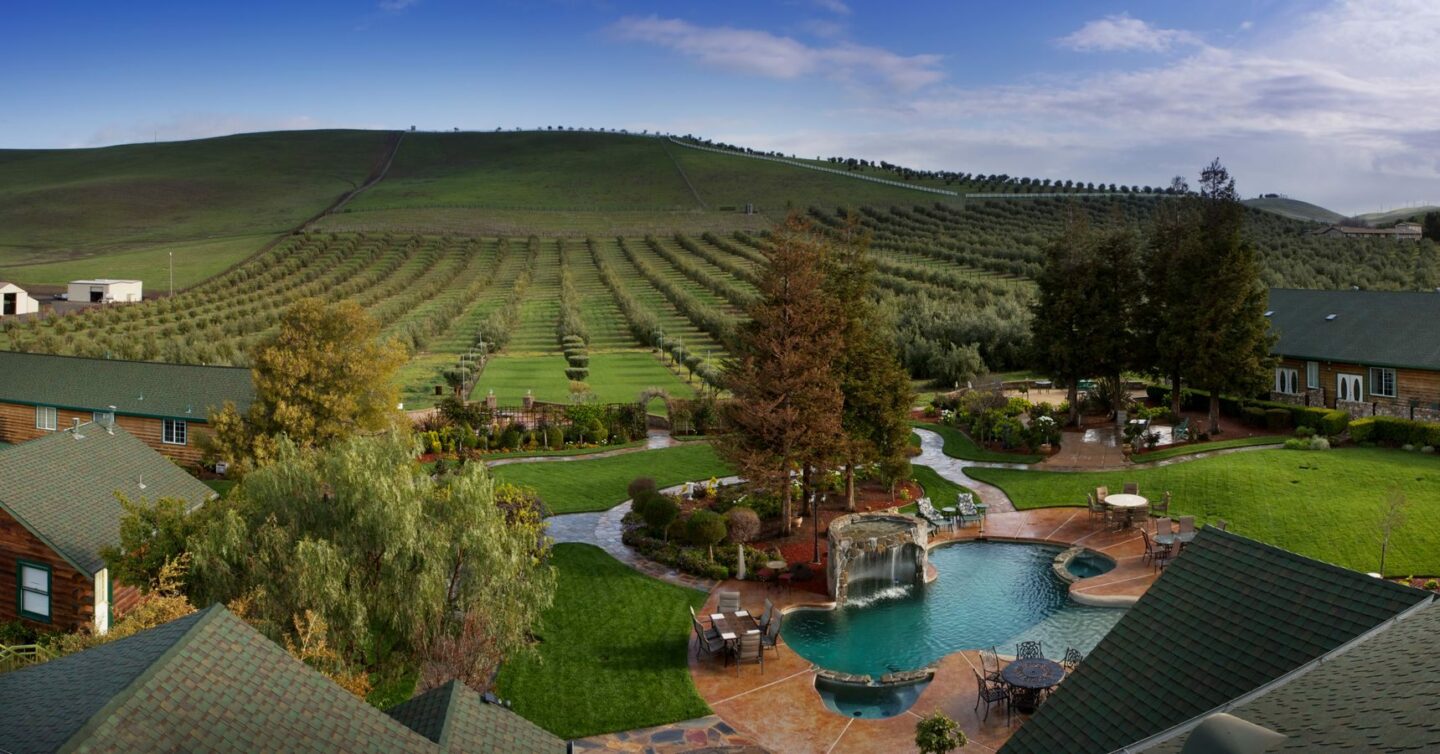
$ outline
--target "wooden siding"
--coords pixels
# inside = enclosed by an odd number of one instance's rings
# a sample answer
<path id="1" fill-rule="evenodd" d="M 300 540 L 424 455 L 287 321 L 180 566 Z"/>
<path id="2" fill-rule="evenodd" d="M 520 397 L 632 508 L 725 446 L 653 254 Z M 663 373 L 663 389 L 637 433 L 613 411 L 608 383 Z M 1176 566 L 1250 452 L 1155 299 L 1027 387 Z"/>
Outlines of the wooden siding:
<path id="1" fill-rule="evenodd" d="M 117 424 L 158 452 L 184 464 L 199 464 L 203 455 L 200 445 L 201 436 L 208 431 L 203 420 L 192 420 L 187 423 L 187 444 L 182 446 L 162 442 L 163 422 L 157 418 L 132 416 L 121 414 L 116 417 Z M 38 438 L 52 432 L 35 427 L 35 406 L 0 402 L 0 442 L 17 443 Z M 57 411 L 56 431 L 61 431 L 73 425 L 76 418 L 83 422 L 92 422 L 93 414 L 88 411 L 81 412 L 61 409 Z"/>
<path id="2" fill-rule="evenodd" d="M 67 631 L 93 625 L 94 609 L 94 583 L 92 579 L 78 571 L 5 511 L 0 510 L 0 621 L 22 620 L 27 623 Z M 51 567 L 51 621 L 48 625 L 20 617 L 18 606 L 18 560 L 42 563 Z M 120 588 L 116 585 L 117 599 Z"/>
<path id="3" fill-rule="evenodd" d="M 1402 406 L 1408 407 L 1413 399 L 1421 407 L 1429 408 L 1440 402 L 1440 372 L 1409 369 L 1396 369 L 1396 397 L 1392 398 L 1370 395 L 1369 366 L 1350 363 L 1320 361 L 1320 374 L 1319 387 L 1324 390 L 1325 406 L 1335 407 L 1337 378 L 1339 374 L 1361 374 L 1365 392 L 1363 402 Z M 1297 369 L 1302 393 L 1306 386 L 1306 360 L 1283 358 L 1277 366 Z"/>

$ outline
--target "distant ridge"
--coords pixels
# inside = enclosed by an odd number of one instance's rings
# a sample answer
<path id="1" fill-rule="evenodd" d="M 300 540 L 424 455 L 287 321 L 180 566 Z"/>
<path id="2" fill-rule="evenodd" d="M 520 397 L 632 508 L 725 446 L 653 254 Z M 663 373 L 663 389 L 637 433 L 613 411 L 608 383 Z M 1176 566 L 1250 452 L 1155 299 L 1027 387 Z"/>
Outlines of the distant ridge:
<path id="1" fill-rule="evenodd" d="M 1308 202 L 1282 197 L 1263 197 L 1243 200 L 1243 204 L 1252 208 L 1270 212 L 1290 219 L 1331 224 L 1347 219 L 1344 215 Z"/>

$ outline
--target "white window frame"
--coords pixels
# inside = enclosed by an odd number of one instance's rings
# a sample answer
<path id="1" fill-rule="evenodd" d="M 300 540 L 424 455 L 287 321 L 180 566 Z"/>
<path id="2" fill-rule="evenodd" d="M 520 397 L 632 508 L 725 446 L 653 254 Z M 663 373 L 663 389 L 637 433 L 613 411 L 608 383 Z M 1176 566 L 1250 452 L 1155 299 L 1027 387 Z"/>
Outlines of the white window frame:
<path id="1" fill-rule="evenodd" d="M 1275 370 L 1275 392 L 1290 395 L 1299 395 L 1298 373 L 1297 369 L 1288 367 L 1277 367 Z"/>
<path id="2" fill-rule="evenodd" d="M 58 422 L 58 408 L 50 406 L 41 406 L 37 405 L 35 408 L 36 416 L 35 425 L 37 429 L 48 431 L 56 431 Z"/>
<path id="3" fill-rule="evenodd" d="M 188 444 L 188 424 L 185 420 L 171 419 L 162 419 L 162 444 L 184 446 Z"/>
<path id="4" fill-rule="evenodd" d="M 1306 389 L 1319 389 L 1321 386 L 1320 364 L 1316 361 L 1306 361 Z"/>
<path id="5" fill-rule="evenodd" d="M 53 609 L 53 572 L 48 564 L 32 561 L 17 559 L 17 610 L 20 616 L 28 620 L 45 623 L 52 623 Z M 43 591 L 26 585 L 25 574 L 27 569 L 45 574 L 45 585 Z M 26 595 L 38 595 L 44 598 L 44 614 L 26 609 Z"/>
<path id="6" fill-rule="evenodd" d="M 1348 373 L 1339 373 L 1335 376 L 1337 381 L 1336 388 L 1336 400 L 1344 400 L 1348 402 L 1363 402 L 1364 392 L 1363 375 Z M 1347 394 L 1342 394 L 1341 385 L 1348 381 L 1354 381 L 1357 385 L 1356 389 L 1353 393 Z"/>
<path id="7" fill-rule="evenodd" d="M 1397 376 L 1394 368 L 1378 367 L 1369 367 L 1369 395 L 1375 397 L 1396 398 L 1398 394 Z M 1389 393 L 1379 391 L 1384 389 L 1385 383 L 1384 377 L 1388 374 L 1389 380 Z M 1376 379 L 1378 373 L 1380 379 Z"/>

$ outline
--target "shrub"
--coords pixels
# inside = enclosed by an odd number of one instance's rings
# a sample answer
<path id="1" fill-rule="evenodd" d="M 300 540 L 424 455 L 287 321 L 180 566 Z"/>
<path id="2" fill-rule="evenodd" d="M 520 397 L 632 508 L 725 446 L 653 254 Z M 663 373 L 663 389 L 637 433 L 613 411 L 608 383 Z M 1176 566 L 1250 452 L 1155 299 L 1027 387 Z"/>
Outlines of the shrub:
<path id="1" fill-rule="evenodd" d="M 1307 439 L 1315 434 L 1314 430 L 1307 426 L 1300 426 L 1295 429 L 1294 434 L 1296 437 L 1303 438 L 1307 438 Z"/>
<path id="2" fill-rule="evenodd" d="M 1309 439 L 1309 449 L 1318 451 L 1329 450 L 1330 446 L 1329 440 L 1327 438 L 1320 436 L 1316 436 Z"/>
<path id="3" fill-rule="evenodd" d="M 1351 421 L 1348 426 L 1349 432 L 1352 440 L 1358 444 L 1372 441 L 1375 428 L 1375 421 L 1374 417 L 1367 417 Z"/>
<path id="4" fill-rule="evenodd" d="M 1435 454 L 1436 450 L 1435 446 L 1431 445 L 1428 445 L 1421 447 L 1421 452 L 1425 454 Z"/>
<path id="5" fill-rule="evenodd" d="M 1283 448 L 1287 450 L 1309 450 L 1309 441 L 1298 438 L 1290 438 L 1285 441 Z"/>
<path id="6" fill-rule="evenodd" d="M 679 515 L 680 507 L 673 499 L 657 493 L 648 493 L 637 499 L 635 504 L 652 532 L 665 532 L 668 536 L 668 527 Z"/>
<path id="7" fill-rule="evenodd" d="M 703 509 L 694 512 L 689 519 L 686 530 L 689 541 L 694 545 L 710 548 L 724 540 L 728 532 L 725 518 L 711 510 Z"/>
<path id="8" fill-rule="evenodd" d="M 1288 409 L 1278 408 L 1265 409 L 1264 415 L 1265 419 L 1265 426 L 1271 431 L 1281 431 L 1287 429 L 1291 426 L 1291 413 Z"/>
<path id="9" fill-rule="evenodd" d="M 745 543 L 754 540 L 760 530 L 760 518 L 756 512 L 748 508 L 736 507 L 726 512 L 725 516 L 729 540 L 736 543 Z"/>
<path id="10" fill-rule="evenodd" d="M 630 482 L 627 486 L 627 492 L 630 499 L 635 500 L 639 500 L 641 496 L 647 493 L 653 493 L 657 492 L 657 487 L 655 482 L 652 478 L 646 477 L 637 477 Z"/>
<path id="11" fill-rule="evenodd" d="M 1432 578 L 1424 581 L 1423 588 L 1429 590 L 1440 590 L 1440 580 Z"/>
<path id="12" fill-rule="evenodd" d="M 1266 426 L 1266 410 L 1258 406 L 1248 406 L 1243 409 L 1242 418 L 1243 423 L 1247 426 L 1258 428 Z"/>
<path id="13" fill-rule="evenodd" d="M 589 372 L 588 368 L 578 367 L 568 367 L 564 370 L 568 379 L 572 381 L 579 382 L 585 381 L 588 377 Z"/>
<path id="14" fill-rule="evenodd" d="M 937 710 L 929 716 L 921 719 L 916 725 L 915 745 L 922 754 L 945 754 L 968 744 L 968 739 L 958 723 Z"/>
<path id="15" fill-rule="evenodd" d="M 1397 445 L 1440 445 L 1440 423 L 1422 422 L 1392 417 L 1377 416 L 1354 420 L 1349 424 L 1351 437 L 1356 443 L 1371 441 L 1382 444 Z"/>
<path id="16" fill-rule="evenodd" d="M 563 430 L 555 426 L 550 426 L 545 431 L 546 443 L 550 449 L 555 450 L 563 449 L 565 443 Z"/>

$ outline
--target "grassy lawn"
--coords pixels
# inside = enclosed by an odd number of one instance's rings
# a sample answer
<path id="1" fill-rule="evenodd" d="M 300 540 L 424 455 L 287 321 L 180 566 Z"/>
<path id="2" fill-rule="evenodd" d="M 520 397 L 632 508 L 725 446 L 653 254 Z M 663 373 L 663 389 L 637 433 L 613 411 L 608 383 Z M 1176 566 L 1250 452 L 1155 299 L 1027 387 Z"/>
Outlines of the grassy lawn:
<path id="1" fill-rule="evenodd" d="M 667 449 L 629 453 L 608 458 L 580 461 L 505 465 L 492 470 L 498 480 L 534 487 L 553 513 L 568 513 L 605 510 L 627 499 L 626 486 L 637 476 L 650 476 L 661 488 L 685 482 L 726 476 L 732 473 L 709 444 L 694 443 Z"/>
<path id="2" fill-rule="evenodd" d="M 498 676 L 498 694 L 512 702 L 515 711 L 560 737 L 571 738 L 656 725 L 702 716 L 711 712 L 696 691 L 687 670 L 688 606 L 699 608 L 705 594 L 653 580 L 621 564 L 593 545 L 561 544 L 553 549 L 558 581 L 555 603 L 543 616 L 537 629 L 538 652 L 509 660 Z"/>
<path id="3" fill-rule="evenodd" d="M 1393 532 L 1386 564 L 1387 575 L 1440 575 L 1440 531 L 1434 524 L 1440 517 L 1440 461 L 1431 456 L 1393 450 L 1348 448 L 1322 452 L 1270 450 L 1208 458 L 1164 467 L 1117 472 L 1075 473 L 977 468 L 968 470 L 972 476 L 1003 488 L 1019 509 L 1083 505 L 1086 492 L 1101 484 L 1118 490 L 1125 481 L 1138 482 L 1142 495 L 1159 497 L 1166 490 L 1173 492 L 1172 515 L 1195 514 L 1201 523 L 1224 517 L 1236 532 L 1309 556 L 1366 572 L 1378 569 L 1379 551 L 1378 528 L 1387 497 L 1394 490 L 1404 494 L 1408 502 L 1404 523 Z"/>
<path id="4" fill-rule="evenodd" d="M 1199 453 L 1232 448 L 1279 444 L 1284 442 L 1286 438 L 1282 436 L 1259 436 L 1193 444 L 1181 445 L 1162 449 L 1149 453 L 1133 455 L 1132 460 L 1137 463 L 1146 463 Z"/>
<path id="5" fill-rule="evenodd" d="M 471 397 L 477 400 L 484 399 L 490 391 L 494 392 L 501 405 L 519 405 L 528 390 L 536 400 L 562 403 L 569 402 L 569 381 L 564 372 L 568 362 L 559 354 L 525 356 L 501 354 L 490 359 L 483 369 Z"/>
<path id="6" fill-rule="evenodd" d="M 236 484 L 236 480 L 230 479 L 210 479 L 201 481 L 208 486 L 222 497 L 226 496 L 229 492 Z"/>
<path id="7" fill-rule="evenodd" d="M 960 430 L 944 425 L 925 422 L 915 422 L 912 426 L 932 431 L 940 435 L 944 439 L 943 452 L 950 457 L 976 461 L 1014 463 L 1035 463 L 1041 460 L 1042 456 L 1017 453 L 999 453 L 982 448 Z"/>
<path id="8" fill-rule="evenodd" d="M 642 351 L 592 352 L 587 383 L 598 400 L 603 403 L 632 402 L 647 388 L 658 387 L 667 391 L 672 397 L 687 398 L 695 396 L 694 389 L 668 370 L 648 352 Z M 509 405 L 518 404 L 529 389 L 537 400 L 564 403 L 569 401 L 569 382 L 564 372 L 566 361 L 562 355 L 502 355 L 492 358 L 482 373 L 472 397 L 479 400 L 493 389 L 501 404 Z"/>
<path id="9" fill-rule="evenodd" d="M 63 284 L 71 280 L 95 277 L 109 277 L 142 280 L 146 293 L 168 291 L 170 267 L 173 253 L 174 284 L 177 291 L 212 277 L 253 254 L 274 237 L 270 235 L 244 235 L 232 237 L 162 244 L 141 249 L 49 262 L 1 267 L 0 272 L 8 279 L 34 284 Z"/>
<path id="10" fill-rule="evenodd" d="M 913 477 L 924 489 L 927 496 L 931 498 L 933 504 L 938 508 L 954 505 L 960 492 L 974 492 L 968 488 L 945 479 L 929 467 L 912 464 L 911 468 Z M 901 513 L 914 514 L 917 509 L 917 504 L 913 502 L 899 509 Z"/>

